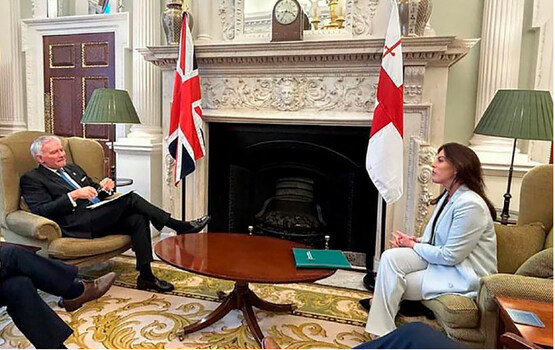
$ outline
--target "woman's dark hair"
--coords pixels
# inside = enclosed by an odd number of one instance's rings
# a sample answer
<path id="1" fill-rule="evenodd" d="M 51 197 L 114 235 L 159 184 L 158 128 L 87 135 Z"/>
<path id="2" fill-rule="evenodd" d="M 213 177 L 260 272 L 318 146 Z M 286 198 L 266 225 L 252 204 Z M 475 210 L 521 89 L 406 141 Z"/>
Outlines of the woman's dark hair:
<path id="1" fill-rule="evenodd" d="M 495 220 L 496 216 L 496 211 L 493 205 L 485 194 L 485 185 L 483 180 L 481 163 L 474 151 L 468 147 L 458 143 L 447 143 L 438 148 L 438 153 L 443 150 L 447 161 L 455 168 L 457 180 L 479 195 L 486 203 L 493 219 Z M 444 195 L 445 191 L 439 196 L 429 202 L 434 205 L 438 203 L 439 199 Z"/>

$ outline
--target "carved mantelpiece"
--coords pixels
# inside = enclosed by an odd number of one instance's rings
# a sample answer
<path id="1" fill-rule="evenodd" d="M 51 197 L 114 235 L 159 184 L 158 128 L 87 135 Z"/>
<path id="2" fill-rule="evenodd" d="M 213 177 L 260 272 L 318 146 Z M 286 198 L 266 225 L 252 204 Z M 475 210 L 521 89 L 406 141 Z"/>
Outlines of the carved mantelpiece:
<path id="1" fill-rule="evenodd" d="M 370 126 L 383 48 L 383 39 L 353 39 L 338 41 L 307 41 L 301 42 L 226 44 L 200 44 L 195 46 L 201 79 L 203 110 L 207 130 L 212 122 L 295 124 L 353 126 Z M 431 118 L 433 101 L 426 101 L 422 96 L 438 96 L 439 106 L 444 106 L 447 79 L 433 74 L 432 88 L 438 90 L 426 95 L 424 82 L 428 68 L 440 68 L 441 74 L 448 74 L 446 68 L 460 60 L 478 40 L 472 39 L 461 40 L 453 37 L 403 38 L 403 50 L 405 69 L 405 148 L 406 184 L 403 199 L 387 209 L 386 230 L 401 229 L 411 233 L 418 233 L 427 212 L 425 202 L 429 196 L 429 181 L 422 159 L 427 159 L 431 151 L 431 130 L 443 128 L 443 116 Z M 173 86 L 173 73 L 177 57 L 177 47 L 164 46 L 139 49 L 146 60 L 160 67 L 163 71 L 163 131 L 168 132 L 169 108 Z M 187 178 L 186 197 L 186 218 L 192 218 L 204 214 L 207 209 L 207 161 L 203 160 L 198 164 L 197 171 Z M 164 191 L 164 201 L 172 211 L 180 208 L 180 194 L 171 185 L 170 161 L 166 161 L 164 173 L 167 187 Z"/>
<path id="2" fill-rule="evenodd" d="M 230 44 L 200 44 L 195 46 L 197 60 L 201 71 L 217 71 L 218 69 L 246 71 L 256 68 L 263 71 L 268 69 L 273 72 L 290 71 L 289 66 L 276 66 L 276 64 L 292 64 L 318 70 L 326 69 L 318 64 L 324 62 L 327 66 L 342 67 L 346 69 L 353 69 L 380 65 L 383 49 L 383 39 L 354 39 L 337 41 L 314 41 Z M 455 63 L 465 55 L 471 47 L 477 43 L 478 39 L 458 39 L 451 36 L 445 37 L 433 37 L 403 38 L 403 53 L 405 66 L 411 66 L 418 65 L 447 67 Z M 174 69 L 177 57 L 177 46 L 160 46 L 143 49 L 138 49 L 144 56 L 146 60 L 164 69 Z M 356 66 L 352 67 L 353 62 L 359 62 Z"/>

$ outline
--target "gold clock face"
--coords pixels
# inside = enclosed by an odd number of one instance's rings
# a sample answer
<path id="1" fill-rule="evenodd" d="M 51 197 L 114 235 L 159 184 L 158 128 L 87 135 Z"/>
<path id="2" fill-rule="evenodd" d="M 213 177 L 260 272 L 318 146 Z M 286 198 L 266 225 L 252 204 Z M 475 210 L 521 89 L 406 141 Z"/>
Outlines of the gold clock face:
<path id="1" fill-rule="evenodd" d="M 280 0 L 275 7 L 275 11 L 274 15 L 278 23 L 286 25 L 291 23 L 299 16 L 299 8 L 296 3 L 292 0 Z"/>

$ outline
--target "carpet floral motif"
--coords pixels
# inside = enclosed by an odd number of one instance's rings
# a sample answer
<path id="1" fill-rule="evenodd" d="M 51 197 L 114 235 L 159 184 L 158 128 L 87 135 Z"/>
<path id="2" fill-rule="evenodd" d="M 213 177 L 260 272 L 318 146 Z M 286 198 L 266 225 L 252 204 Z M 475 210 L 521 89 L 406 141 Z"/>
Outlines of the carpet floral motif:
<path id="1" fill-rule="evenodd" d="M 74 333 L 65 343 L 70 348 L 116 348 L 139 349 L 190 348 L 241 348 L 254 349 L 259 347 L 253 339 L 241 313 L 235 310 L 213 325 L 204 329 L 184 336 L 182 342 L 178 336 L 181 329 L 207 315 L 218 306 L 218 291 L 222 290 L 228 292 L 234 287 L 232 282 L 205 277 L 179 270 L 157 261 L 153 266 L 156 275 L 175 284 L 177 289 L 169 295 L 136 290 L 135 279 L 134 258 L 118 257 L 96 270 L 85 271 L 86 277 L 94 277 L 113 270 L 119 275 L 116 284 L 104 297 L 87 304 L 77 311 L 70 313 L 56 306 L 56 297 L 43 295 L 45 300 L 73 329 Z M 368 297 L 369 293 L 312 284 L 298 284 L 276 285 L 254 284 L 250 287 L 260 297 L 271 302 L 296 304 L 297 308 L 292 314 L 267 312 L 255 309 L 257 318 L 264 334 L 271 335 L 284 348 L 330 348 L 343 349 L 350 348 L 369 339 L 363 328 L 367 315 L 358 305 L 358 299 Z M 13 324 L 4 309 L 0 309 L 0 348 L 28 348 L 33 347 Z"/>

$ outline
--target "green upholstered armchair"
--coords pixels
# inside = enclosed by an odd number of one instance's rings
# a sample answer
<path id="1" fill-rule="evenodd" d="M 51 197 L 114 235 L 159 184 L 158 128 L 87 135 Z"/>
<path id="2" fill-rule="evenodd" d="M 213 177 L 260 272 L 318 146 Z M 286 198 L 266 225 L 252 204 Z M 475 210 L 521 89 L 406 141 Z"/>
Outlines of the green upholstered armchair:
<path id="1" fill-rule="evenodd" d="M 514 226 L 496 225 L 498 252 L 498 273 L 481 279 L 477 300 L 455 295 L 445 295 L 422 303 L 433 311 L 437 319 L 451 338 L 471 347 L 480 348 L 495 348 L 498 337 L 498 308 L 493 297 L 503 295 L 552 302 L 553 298 L 553 165 L 542 165 L 531 170 L 524 176 L 521 187 L 518 224 Z"/>
<path id="2" fill-rule="evenodd" d="M 130 237 L 126 235 L 112 235 L 100 238 L 92 239 L 62 238 L 60 226 L 48 219 L 30 212 L 21 197 L 19 183 L 20 177 L 27 171 L 37 166 L 37 162 L 32 157 L 30 153 L 30 145 L 35 138 L 46 133 L 40 132 L 22 131 L 0 139 L 0 226 L 3 240 L 8 242 L 17 243 L 40 247 L 39 254 L 64 261 L 80 267 L 108 259 L 130 248 Z M 102 146 L 96 141 L 77 137 L 61 138 L 68 163 L 75 163 L 79 165 L 96 181 L 100 181 L 104 176 L 104 152 Z"/>

